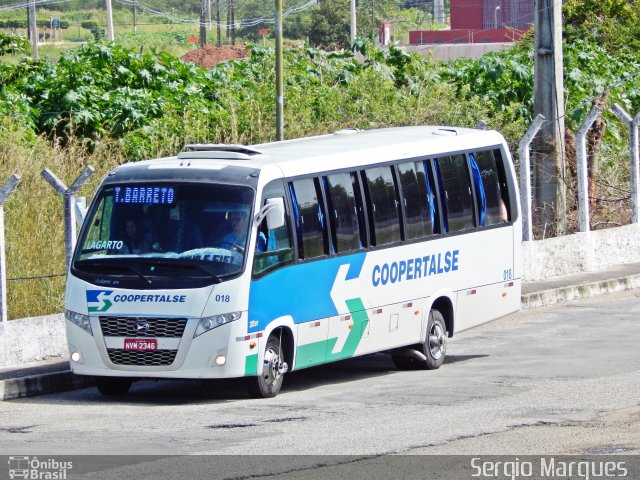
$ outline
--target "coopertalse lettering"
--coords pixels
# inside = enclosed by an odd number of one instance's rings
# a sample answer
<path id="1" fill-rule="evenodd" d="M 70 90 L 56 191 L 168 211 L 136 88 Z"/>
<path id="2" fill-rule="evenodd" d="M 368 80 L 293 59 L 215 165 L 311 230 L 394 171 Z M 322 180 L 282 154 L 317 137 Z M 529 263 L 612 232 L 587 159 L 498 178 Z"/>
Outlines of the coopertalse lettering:
<path id="1" fill-rule="evenodd" d="M 372 272 L 372 283 L 374 287 L 382 285 L 392 284 L 420 279 L 427 277 L 457 271 L 459 268 L 459 249 L 417 257 L 375 265 Z"/>
<path id="2" fill-rule="evenodd" d="M 186 295 L 149 294 L 120 294 L 113 297 L 114 302 L 130 302 L 167 303 L 186 303 Z"/>

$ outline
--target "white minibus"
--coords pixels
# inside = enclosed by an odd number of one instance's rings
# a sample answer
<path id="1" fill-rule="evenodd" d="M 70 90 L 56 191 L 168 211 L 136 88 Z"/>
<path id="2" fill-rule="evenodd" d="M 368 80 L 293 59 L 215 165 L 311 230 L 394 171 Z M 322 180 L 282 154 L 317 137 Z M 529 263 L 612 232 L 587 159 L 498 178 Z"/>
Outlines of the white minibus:
<path id="1" fill-rule="evenodd" d="M 461 331 L 520 309 L 521 269 L 520 264 L 521 218 L 513 163 L 504 138 L 494 131 L 432 126 L 414 126 L 365 131 L 349 129 L 326 135 L 251 146 L 207 144 L 189 145 L 176 156 L 121 165 L 106 175 L 93 199 L 79 235 L 66 286 L 65 313 L 71 368 L 77 374 L 94 376 L 101 394 L 124 395 L 136 378 L 246 378 L 250 395 L 270 398 L 279 392 L 286 372 L 376 352 L 388 352 L 399 369 L 437 369 L 444 361 L 448 338 Z"/>

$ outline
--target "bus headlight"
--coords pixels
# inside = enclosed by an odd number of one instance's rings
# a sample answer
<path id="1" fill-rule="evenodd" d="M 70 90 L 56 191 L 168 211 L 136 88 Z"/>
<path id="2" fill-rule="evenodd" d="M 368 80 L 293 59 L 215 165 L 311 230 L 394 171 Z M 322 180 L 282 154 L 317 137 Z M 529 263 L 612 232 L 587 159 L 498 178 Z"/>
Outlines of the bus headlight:
<path id="1" fill-rule="evenodd" d="M 91 335 L 93 335 L 90 323 L 89 316 L 72 311 L 65 309 L 64 313 L 66 319 L 78 326 L 84 330 Z"/>
<path id="2" fill-rule="evenodd" d="M 197 328 L 194 334 L 194 338 L 208 331 L 228 323 L 238 320 L 241 316 L 241 312 L 234 312 L 207 317 L 201 318 Z"/>

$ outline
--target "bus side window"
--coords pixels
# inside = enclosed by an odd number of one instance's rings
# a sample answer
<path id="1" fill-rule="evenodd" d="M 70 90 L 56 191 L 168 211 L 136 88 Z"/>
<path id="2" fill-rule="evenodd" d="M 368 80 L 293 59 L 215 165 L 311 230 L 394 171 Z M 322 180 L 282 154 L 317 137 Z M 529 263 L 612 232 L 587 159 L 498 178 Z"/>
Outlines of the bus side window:
<path id="1" fill-rule="evenodd" d="M 391 168 L 387 166 L 367 169 L 364 171 L 366 180 L 367 205 L 369 210 L 370 223 L 373 227 L 372 234 L 372 245 L 383 245 L 401 241 L 400 220 L 396 190 Z"/>
<path id="2" fill-rule="evenodd" d="M 254 256 L 253 275 L 260 276 L 292 262 L 293 260 L 293 252 L 289 220 L 289 216 L 285 214 L 285 224 L 275 229 L 268 229 L 266 217 L 260 224 L 257 232 L 256 251 Z M 262 204 L 263 206 L 268 202 L 266 197 Z"/>
<path id="3" fill-rule="evenodd" d="M 422 238 L 434 233 L 435 211 L 431 186 L 427 178 L 424 161 L 416 161 L 398 164 L 398 168 L 403 197 L 402 201 L 406 217 L 406 236 L 407 240 Z"/>
<path id="4" fill-rule="evenodd" d="M 296 221 L 296 228 L 298 243 L 299 259 L 308 259 L 323 256 L 329 252 L 327 225 L 320 187 L 318 179 L 307 179 L 295 180 L 289 183 L 294 209 L 294 214 Z"/>
<path id="5" fill-rule="evenodd" d="M 435 163 L 437 164 L 436 170 L 440 172 L 441 187 L 445 190 L 441 192 L 446 223 L 449 232 L 459 231 L 474 228 L 474 206 L 467 160 L 464 154 L 455 155 L 438 158 Z"/>
<path id="6" fill-rule="evenodd" d="M 351 172 L 350 174 L 352 186 L 356 203 L 357 218 L 359 230 L 359 236 L 361 243 L 360 247 L 368 247 L 369 241 L 367 234 L 367 223 L 364 197 L 359 177 L 357 172 Z"/>
<path id="7" fill-rule="evenodd" d="M 325 190 L 328 206 L 327 213 L 331 216 L 332 236 L 333 242 L 338 253 L 346 252 L 362 248 L 363 245 L 360 238 L 360 231 L 356 201 L 350 173 L 336 173 L 324 177 L 325 186 Z"/>
<path id="8" fill-rule="evenodd" d="M 507 181 L 507 173 L 505 167 L 505 161 L 503 158 L 501 150 L 497 149 L 492 151 L 496 162 L 496 167 L 500 189 L 501 201 L 500 206 L 502 219 L 507 222 L 514 221 L 518 213 L 513 211 L 512 207 L 509 184 Z"/>
<path id="9" fill-rule="evenodd" d="M 471 163 L 477 165 L 479 176 L 481 181 L 480 185 L 476 185 L 476 193 L 478 205 L 485 204 L 485 212 L 480 211 L 480 225 L 492 225 L 507 222 L 508 218 L 507 203 L 503 199 L 496 159 L 494 155 L 494 151 L 481 151 L 472 153 L 469 155 Z M 480 198 L 481 194 L 484 198 Z"/>

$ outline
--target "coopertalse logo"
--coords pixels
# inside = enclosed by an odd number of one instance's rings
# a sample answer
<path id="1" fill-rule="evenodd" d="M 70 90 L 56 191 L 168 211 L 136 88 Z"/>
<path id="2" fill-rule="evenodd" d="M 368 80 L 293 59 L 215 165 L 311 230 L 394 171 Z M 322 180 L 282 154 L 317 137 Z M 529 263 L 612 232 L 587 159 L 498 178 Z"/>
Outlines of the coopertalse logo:
<path id="1" fill-rule="evenodd" d="M 67 471 L 73 468 L 72 461 L 60 461 L 53 458 L 38 459 L 38 457 L 20 456 L 9 456 L 8 465 L 10 479 L 62 480 L 67 479 Z"/>
<path id="2" fill-rule="evenodd" d="M 108 311 L 114 303 L 161 303 L 165 304 L 176 303 L 186 303 L 186 295 L 164 294 L 113 294 L 113 290 L 86 290 L 86 295 L 89 313 L 102 313 Z"/>
<path id="3" fill-rule="evenodd" d="M 86 295 L 88 306 L 88 311 L 91 313 L 100 313 L 105 312 L 109 310 L 113 303 L 111 299 L 109 298 L 113 292 L 112 290 L 87 290 Z"/>

